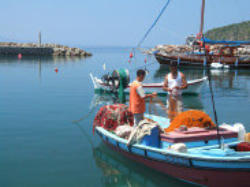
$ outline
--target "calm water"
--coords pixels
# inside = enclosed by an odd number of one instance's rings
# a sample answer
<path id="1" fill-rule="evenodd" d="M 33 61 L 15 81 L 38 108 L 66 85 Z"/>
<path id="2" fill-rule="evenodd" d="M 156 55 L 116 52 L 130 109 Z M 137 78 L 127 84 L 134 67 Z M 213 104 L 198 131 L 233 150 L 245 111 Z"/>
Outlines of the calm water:
<path id="1" fill-rule="evenodd" d="M 102 66 L 105 62 L 107 68 L 106 72 L 122 67 L 130 68 L 132 80 L 135 76 L 136 67 L 144 65 L 144 56 L 137 53 L 136 60 L 129 64 L 128 60 L 129 50 L 123 48 L 109 49 L 87 49 L 95 55 L 91 58 L 81 59 L 24 58 L 20 61 L 15 58 L 0 58 L 0 145 L 1 149 L 0 158 L 0 186 L 8 187 L 13 186 L 27 187 L 36 186 L 50 186 L 57 187 L 69 186 L 73 187 L 84 186 L 181 186 L 189 186 L 189 185 L 156 172 L 141 165 L 135 163 L 119 155 L 105 147 L 97 136 L 92 134 L 92 124 L 95 114 L 100 106 L 111 100 L 106 96 L 94 95 L 93 88 L 89 75 L 90 71 L 97 76 L 103 74 Z M 213 71 L 213 75 L 216 106 L 220 123 L 225 122 L 229 123 L 242 122 L 250 132 L 250 71 L 237 71 L 217 72 Z M 185 109 L 202 109 L 212 116 L 212 110 L 207 83 L 203 88 L 200 96 L 191 96 L 183 98 Z M 154 63 L 147 67 L 150 72 L 146 80 L 150 82 L 154 81 L 160 82 L 169 68 L 159 66 L 152 57 L 147 63 Z M 203 71 L 198 69 L 194 70 L 183 69 L 189 79 L 202 77 Z M 76 124 L 71 122 L 83 118 L 87 118 Z M 59 72 L 55 73 L 54 68 L 58 68 Z"/>

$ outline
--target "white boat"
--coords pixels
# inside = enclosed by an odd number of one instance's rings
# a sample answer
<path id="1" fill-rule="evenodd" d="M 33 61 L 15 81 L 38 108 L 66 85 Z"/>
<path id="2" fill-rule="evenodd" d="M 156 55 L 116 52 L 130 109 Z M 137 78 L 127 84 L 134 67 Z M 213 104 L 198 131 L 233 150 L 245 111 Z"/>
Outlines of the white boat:
<path id="1" fill-rule="evenodd" d="M 184 90 L 183 89 L 183 94 L 200 94 L 202 86 L 203 86 L 204 82 L 206 82 L 207 78 L 206 76 L 199 79 L 196 79 L 187 81 L 188 85 L 188 88 Z M 109 85 L 105 83 L 99 78 L 90 73 L 90 76 L 96 92 L 103 91 L 111 91 L 110 85 Z M 143 83 L 143 88 L 148 89 L 150 89 L 147 91 L 152 91 L 152 89 L 158 93 L 163 94 L 167 94 L 167 92 L 163 92 L 162 88 L 164 83 L 162 82 L 158 83 Z"/>

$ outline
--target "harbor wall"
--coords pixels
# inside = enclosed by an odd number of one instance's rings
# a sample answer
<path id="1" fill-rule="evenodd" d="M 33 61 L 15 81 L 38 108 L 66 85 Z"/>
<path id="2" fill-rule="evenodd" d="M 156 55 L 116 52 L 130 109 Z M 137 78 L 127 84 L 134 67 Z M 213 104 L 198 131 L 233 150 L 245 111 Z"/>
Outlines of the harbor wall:
<path id="1" fill-rule="evenodd" d="M 11 56 L 21 54 L 24 56 L 77 56 L 81 57 L 79 56 L 85 57 L 93 55 L 79 48 L 71 48 L 67 46 L 60 45 L 54 44 L 42 44 L 42 45 L 31 43 L 22 43 L 4 42 L 0 42 L 0 55 L 5 56 Z"/>

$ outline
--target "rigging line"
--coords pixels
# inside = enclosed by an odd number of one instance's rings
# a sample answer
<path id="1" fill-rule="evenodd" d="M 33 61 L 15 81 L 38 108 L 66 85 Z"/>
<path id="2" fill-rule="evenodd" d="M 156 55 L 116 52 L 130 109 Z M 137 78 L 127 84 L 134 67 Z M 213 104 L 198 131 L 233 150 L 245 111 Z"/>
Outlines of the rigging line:
<path id="1" fill-rule="evenodd" d="M 73 120 L 72 123 L 78 123 L 82 121 L 87 119 L 95 110 L 97 106 L 94 107 L 86 114 L 79 119 L 77 120 Z"/>
<path id="2" fill-rule="evenodd" d="M 168 6 L 170 2 L 170 0 L 167 0 L 166 4 L 164 6 L 161 10 L 159 14 L 153 23 L 147 31 L 140 41 L 137 46 L 138 49 L 147 37 L 151 31 L 155 26 L 164 12 Z"/>
<path id="3" fill-rule="evenodd" d="M 157 63 L 158 62 L 154 62 L 147 64 L 135 67 L 136 68 L 130 69 L 130 72 L 133 72 L 137 71 L 137 70 L 147 66 L 149 66 Z"/>
<path id="4" fill-rule="evenodd" d="M 215 122 L 216 123 L 217 137 L 220 149 L 221 147 L 221 143 L 219 131 L 218 121 L 216 109 L 215 104 L 213 91 L 212 84 L 211 73 L 208 67 L 208 66 L 204 68 L 206 68 L 207 78 L 208 76 L 209 87 L 211 95 L 212 104 L 214 116 Z M 205 51 L 205 57 L 207 61 L 207 51 L 205 49 L 205 42 L 204 42 L 203 43 L 203 47 Z M 204 40 L 204 38 L 203 36 L 203 42 Z"/>

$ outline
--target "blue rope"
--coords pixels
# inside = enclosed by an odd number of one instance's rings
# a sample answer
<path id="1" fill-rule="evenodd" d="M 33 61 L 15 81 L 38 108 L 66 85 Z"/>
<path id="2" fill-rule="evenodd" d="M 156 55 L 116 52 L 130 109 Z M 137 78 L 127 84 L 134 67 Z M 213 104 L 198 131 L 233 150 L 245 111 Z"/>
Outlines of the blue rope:
<path id="1" fill-rule="evenodd" d="M 166 4 L 164 6 L 160 12 L 158 16 L 151 26 L 147 31 L 143 37 L 140 41 L 137 46 L 138 49 L 147 37 L 151 31 L 155 26 L 164 12 L 168 6 L 170 2 L 170 0 L 167 0 Z"/>

